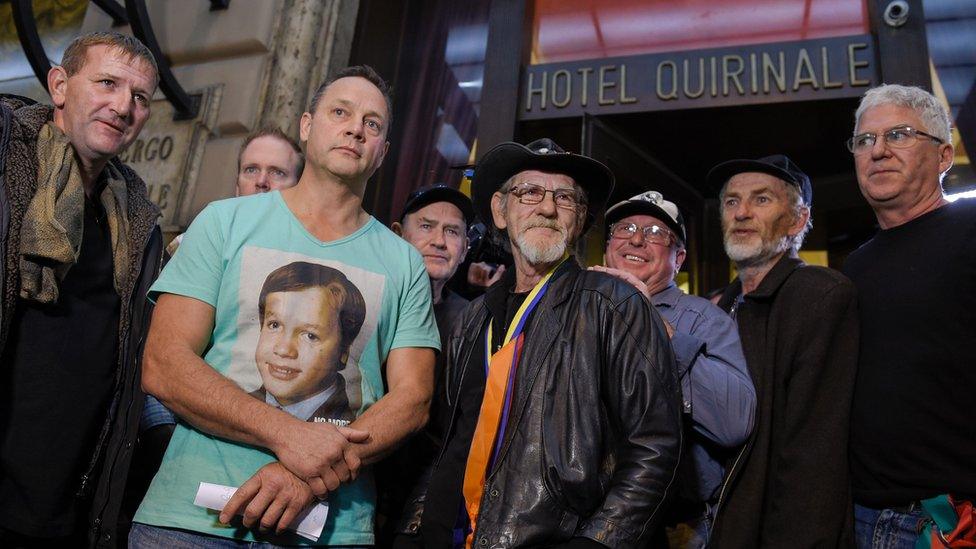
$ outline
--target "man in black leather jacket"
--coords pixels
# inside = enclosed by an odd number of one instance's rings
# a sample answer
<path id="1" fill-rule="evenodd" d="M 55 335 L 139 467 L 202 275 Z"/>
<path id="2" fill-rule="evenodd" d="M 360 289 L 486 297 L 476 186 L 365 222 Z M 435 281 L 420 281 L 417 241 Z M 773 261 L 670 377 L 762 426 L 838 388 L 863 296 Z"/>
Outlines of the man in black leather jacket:
<path id="1" fill-rule="evenodd" d="M 635 288 L 606 274 L 582 270 L 568 252 L 606 204 L 614 179 L 607 168 L 595 160 L 565 152 L 548 138 L 528 144 L 504 143 L 487 152 L 477 169 L 472 185 L 475 207 L 482 219 L 493 220 L 498 239 L 512 250 L 516 266 L 467 309 L 446 344 L 448 423 L 443 447 L 433 469 L 418 488 L 395 546 L 457 547 L 462 545 L 484 547 L 635 547 L 645 545 L 661 519 L 664 503 L 672 489 L 681 446 L 680 396 L 672 353 L 660 318 Z"/>

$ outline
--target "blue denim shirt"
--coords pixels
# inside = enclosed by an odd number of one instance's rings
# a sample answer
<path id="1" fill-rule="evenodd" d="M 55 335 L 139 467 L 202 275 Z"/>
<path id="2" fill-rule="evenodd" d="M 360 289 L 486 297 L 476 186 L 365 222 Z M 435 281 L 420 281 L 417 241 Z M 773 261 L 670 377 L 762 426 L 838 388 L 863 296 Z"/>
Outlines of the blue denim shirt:
<path id="1" fill-rule="evenodd" d="M 690 440 L 689 449 L 699 482 L 696 491 L 702 501 L 711 501 L 725 473 L 719 456 L 713 455 L 714 449 L 731 449 L 745 443 L 753 428 L 756 403 L 756 393 L 748 372 L 735 321 L 719 308 L 702 298 L 685 294 L 672 282 L 668 287 L 652 296 L 652 302 L 661 316 L 675 329 L 671 340 L 680 378 L 685 413 L 691 416 L 694 437 Z"/>

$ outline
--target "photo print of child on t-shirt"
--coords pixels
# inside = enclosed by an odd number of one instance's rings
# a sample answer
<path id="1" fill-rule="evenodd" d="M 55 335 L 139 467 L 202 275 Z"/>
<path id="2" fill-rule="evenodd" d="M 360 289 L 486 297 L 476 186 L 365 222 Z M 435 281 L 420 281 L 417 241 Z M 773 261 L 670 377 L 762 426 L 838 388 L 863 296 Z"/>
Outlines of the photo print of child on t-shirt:
<path id="1" fill-rule="evenodd" d="M 245 294 L 245 281 L 247 270 L 243 268 L 240 298 L 241 320 L 247 323 L 247 337 L 240 337 L 233 353 L 250 347 L 250 373 L 230 376 L 254 397 L 308 422 L 328 422 L 340 426 L 348 425 L 355 419 L 361 400 L 359 388 L 346 386 L 350 379 L 357 386 L 360 378 L 357 365 L 363 346 L 353 346 L 367 321 L 367 303 L 360 289 L 338 268 L 311 261 L 290 261 L 274 269 L 264 277 L 256 296 Z M 256 314 L 244 315 L 244 308 L 252 308 Z M 256 382 L 260 386 L 250 391 Z M 238 366 L 239 374 L 246 373 Z"/>

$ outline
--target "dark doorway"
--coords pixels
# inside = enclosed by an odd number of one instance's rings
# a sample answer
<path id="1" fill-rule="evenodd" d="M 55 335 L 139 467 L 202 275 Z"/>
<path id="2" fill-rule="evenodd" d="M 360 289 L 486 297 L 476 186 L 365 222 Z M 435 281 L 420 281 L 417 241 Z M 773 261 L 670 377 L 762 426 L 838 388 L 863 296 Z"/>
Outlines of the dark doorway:
<path id="1" fill-rule="evenodd" d="M 569 150 L 592 154 L 612 167 L 618 183 L 612 201 L 619 201 L 649 189 L 657 190 L 678 204 L 687 220 L 689 233 L 689 256 L 682 270 L 688 272 L 689 290 L 700 295 L 728 283 L 730 270 L 723 250 L 717 197 L 719 189 L 706 187 L 705 178 L 710 168 L 723 161 L 736 158 L 755 158 L 776 153 L 787 154 L 810 176 L 814 186 L 814 226 L 803 247 L 807 261 L 839 268 L 848 254 L 875 233 L 876 219 L 858 191 L 852 158 L 843 143 L 852 131 L 854 113 L 858 100 L 854 99 L 815 101 L 639 113 L 597 117 L 522 122 L 517 140 L 524 142 L 549 136 Z M 589 237 L 587 259 L 592 263 L 600 259 L 592 254 L 593 246 L 603 246 L 602 222 L 597 224 Z"/>

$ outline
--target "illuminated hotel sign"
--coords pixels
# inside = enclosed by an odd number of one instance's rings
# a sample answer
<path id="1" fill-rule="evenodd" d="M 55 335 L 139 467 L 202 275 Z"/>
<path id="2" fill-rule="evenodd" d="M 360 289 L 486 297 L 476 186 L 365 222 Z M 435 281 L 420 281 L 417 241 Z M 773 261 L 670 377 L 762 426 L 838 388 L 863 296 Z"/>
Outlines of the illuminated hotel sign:
<path id="1" fill-rule="evenodd" d="M 838 98 L 859 96 L 878 81 L 872 38 L 868 35 L 794 42 L 587 60 L 529 66 L 523 71 L 519 115 L 521 120 L 579 116 L 584 112 L 606 114 Z"/>

